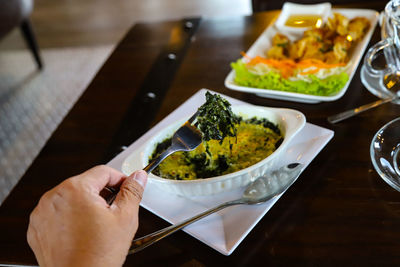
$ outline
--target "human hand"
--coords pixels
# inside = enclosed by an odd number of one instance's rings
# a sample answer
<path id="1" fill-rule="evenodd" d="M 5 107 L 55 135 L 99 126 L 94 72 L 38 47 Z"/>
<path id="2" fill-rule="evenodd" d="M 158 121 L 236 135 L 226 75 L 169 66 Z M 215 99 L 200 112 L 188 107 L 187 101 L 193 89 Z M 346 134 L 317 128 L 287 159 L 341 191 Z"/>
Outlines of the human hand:
<path id="1" fill-rule="evenodd" d="M 139 205 L 147 179 L 147 173 L 143 171 L 137 171 L 128 177 L 109 167 L 102 165 L 93 168 L 81 174 L 68 179 L 43 195 L 38 204 L 31 214 L 27 235 L 28 242 L 34 252 L 40 266 L 121 266 L 124 262 L 132 240 L 138 228 L 138 215 Z M 114 202 L 110 205 L 98 194 L 106 186 L 117 186 L 121 184 L 120 190 Z"/>

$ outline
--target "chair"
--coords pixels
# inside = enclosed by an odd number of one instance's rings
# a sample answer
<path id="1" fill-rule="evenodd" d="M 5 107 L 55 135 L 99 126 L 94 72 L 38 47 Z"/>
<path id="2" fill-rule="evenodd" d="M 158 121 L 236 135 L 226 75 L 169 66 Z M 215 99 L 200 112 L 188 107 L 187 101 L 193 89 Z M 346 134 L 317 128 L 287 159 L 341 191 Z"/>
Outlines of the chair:
<path id="1" fill-rule="evenodd" d="M 8 33 L 16 27 L 20 27 L 23 36 L 28 46 L 31 51 L 36 62 L 38 68 L 41 69 L 43 68 L 43 64 L 40 56 L 38 46 L 29 18 L 33 8 L 33 0 L 0 0 L 0 39 L 7 35 Z"/>

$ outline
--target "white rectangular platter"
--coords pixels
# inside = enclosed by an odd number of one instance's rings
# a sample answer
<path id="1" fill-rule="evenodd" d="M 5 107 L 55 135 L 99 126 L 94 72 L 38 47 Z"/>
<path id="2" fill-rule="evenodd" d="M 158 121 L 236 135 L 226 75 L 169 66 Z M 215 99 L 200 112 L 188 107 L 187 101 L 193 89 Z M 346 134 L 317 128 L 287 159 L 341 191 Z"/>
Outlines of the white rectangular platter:
<path id="1" fill-rule="evenodd" d="M 225 86 L 230 89 L 243 92 L 252 93 L 262 97 L 275 99 L 286 100 L 305 103 L 317 103 L 336 100 L 340 98 L 345 94 L 361 60 L 370 40 L 378 20 L 379 13 L 374 10 L 362 9 L 332 9 L 332 12 L 340 13 L 350 19 L 360 16 L 365 17 L 370 21 L 371 25 L 368 31 L 361 41 L 357 43 L 353 49 L 350 59 L 350 64 L 346 71 L 349 76 L 349 79 L 342 89 L 335 95 L 329 96 L 320 96 L 288 92 L 270 89 L 264 89 L 242 86 L 235 84 L 234 80 L 235 76 L 235 71 L 231 70 L 225 80 Z M 272 38 L 278 31 L 275 25 L 275 20 L 259 37 L 246 53 L 250 57 L 261 56 L 265 56 L 266 51 L 272 46 Z"/>

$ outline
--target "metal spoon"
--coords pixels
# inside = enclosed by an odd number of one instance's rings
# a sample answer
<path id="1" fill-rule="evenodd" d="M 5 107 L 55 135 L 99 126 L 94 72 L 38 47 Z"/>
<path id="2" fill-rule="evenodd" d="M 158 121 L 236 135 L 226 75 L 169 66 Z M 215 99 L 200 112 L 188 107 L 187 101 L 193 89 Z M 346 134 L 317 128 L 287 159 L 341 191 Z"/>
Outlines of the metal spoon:
<path id="1" fill-rule="evenodd" d="M 242 204 L 250 205 L 263 203 L 284 192 L 297 178 L 300 174 L 303 168 L 303 165 L 299 163 L 291 163 L 267 175 L 259 177 L 246 188 L 241 198 L 236 200 L 226 202 L 208 210 L 184 221 L 175 225 L 170 226 L 140 238 L 133 240 L 129 253 L 130 254 L 135 253 L 145 248 L 184 227 L 190 224 L 215 212 L 230 206 Z"/>

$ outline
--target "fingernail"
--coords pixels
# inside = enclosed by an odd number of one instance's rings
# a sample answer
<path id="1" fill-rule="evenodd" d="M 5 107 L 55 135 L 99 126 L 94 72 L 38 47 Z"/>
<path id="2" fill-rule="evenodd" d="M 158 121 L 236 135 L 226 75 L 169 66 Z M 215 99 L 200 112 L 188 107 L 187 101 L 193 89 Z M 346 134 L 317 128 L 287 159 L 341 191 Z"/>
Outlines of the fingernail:
<path id="1" fill-rule="evenodd" d="M 147 181 L 147 173 L 145 171 L 141 170 L 134 172 L 132 178 L 142 186 L 142 188 L 145 188 Z"/>

